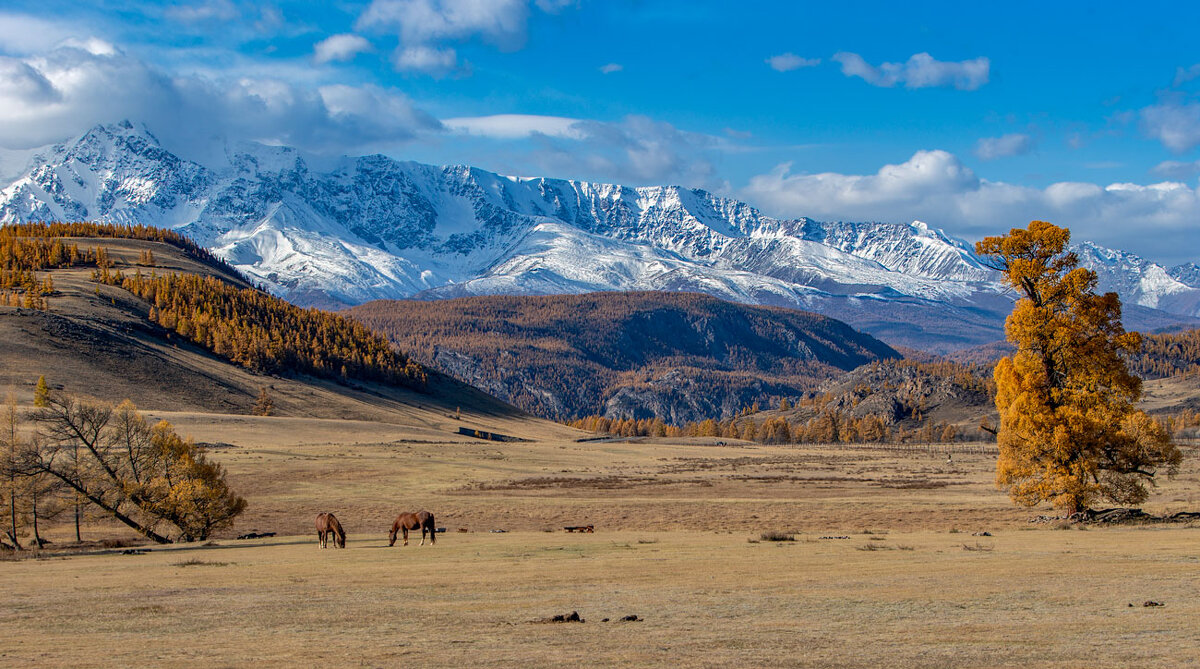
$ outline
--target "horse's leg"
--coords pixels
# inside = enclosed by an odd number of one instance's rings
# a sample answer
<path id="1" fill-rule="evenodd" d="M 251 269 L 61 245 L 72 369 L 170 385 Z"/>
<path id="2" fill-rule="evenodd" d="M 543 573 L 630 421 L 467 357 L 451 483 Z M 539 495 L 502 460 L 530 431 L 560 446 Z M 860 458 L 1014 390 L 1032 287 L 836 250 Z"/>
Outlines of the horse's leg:
<path id="1" fill-rule="evenodd" d="M 325 546 L 325 536 L 323 531 L 317 530 L 318 538 L 318 548 L 322 550 Z"/>
<path id="2" fill-rule="evenodd" d="M 426 527 L 423 525 L 421 525 L 421 541 L 420 546 L 425 546 Z"/>
<path id="3" fill-rule="evenodd" d="M 406 526 L 402 528 L 403 538 L 403 546 L 408 546 L 408 540 L 409 530 Z"/>

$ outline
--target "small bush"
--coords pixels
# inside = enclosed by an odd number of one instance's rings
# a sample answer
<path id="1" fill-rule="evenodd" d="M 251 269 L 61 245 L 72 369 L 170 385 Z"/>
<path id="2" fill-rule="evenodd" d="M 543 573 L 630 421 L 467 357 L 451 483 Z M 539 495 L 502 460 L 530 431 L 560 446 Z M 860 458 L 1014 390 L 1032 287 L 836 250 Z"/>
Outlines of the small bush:
<path id="1" fill-rule="evenodd" d="M 763 541 L 774 542 L 791 542 L 796 540 L 794 534 L 781 532 L 767 532 L 761 534 L 759 538 Z"/>

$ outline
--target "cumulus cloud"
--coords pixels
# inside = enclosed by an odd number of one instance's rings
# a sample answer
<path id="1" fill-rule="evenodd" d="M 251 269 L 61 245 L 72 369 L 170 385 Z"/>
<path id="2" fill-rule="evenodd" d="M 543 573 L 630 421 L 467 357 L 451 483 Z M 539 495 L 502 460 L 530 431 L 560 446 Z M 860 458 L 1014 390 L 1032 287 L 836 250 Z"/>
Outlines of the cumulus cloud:
<path id="1" fill-rule="evenodd" d="M 938 61 L 929 54 L 924 52 L 913 55 L 905 63 L 883 63 L 878 66 L 870 65 L 857 53 L 839 52 L 832 59 L 839 62 L 844 76 L 859 77 L 874 86 L 891 87 L 901 84 L 908 88 L 953 87 L 959 90 L 976 90 L 988 82 L 990 66 L 989 58 L 983 57 L 957 62 Z"/>
<path id="2" fill-rule="evenodd" d="M 60 22 L 50 21 L 25 15 L 4 13 L 0 12 L 0 51 L 12 55 L 27 55 L 45 50 L 48 46 L 60 43 L 73 36 L 80 34 L 78 29 Z"/>
<path id="3" fill-rule="evenodd" d="M 1192 161 L 1188 162 L 1178 161 L 1163 161 L 1154 167 L 1151 171 L 1155 174 L 1169 179 L 1184 180 L 1189 179 L 1200 173 L 1200 161 Z"/>
<path id="4" fill-rule="evenodd" d="M 313 61 L 318 64 L 323 64 L 335 61 L 344 62 L 351 60 L 360 53 L 370 51 L 372 47 L 369 41 L 361 36 L 350 33 L 346 33 L 331 36 L 317 43 L 314 47 Z"/>
<path id="5" fill-rule="evenodd" d="M 902 164 L 886 165 L 874 174 L 857 175 L 835 173 L 795 174 L 788 163 L 751 179 L 741 196 L 778 216 L 807 216 L 829 220 L 873 220 L 902 222 L 920 219 L 968 238 L 997 233 L 1039 218 L 1070 227 L 1075 237 L 1125 249 L 1171 264 L 1194 260 L 1194 240 L 1200 231 L 1200 190 L 1172 181 L 1146 185 L 1119 182 L 1105 186 L 1079 182 L 1060 182 L 1041 189 L 982 179 L 953 155 L 944 151 L 919 151 Z"/>
<path id="6" fill-rule="evenodd" d="M 1142 129 L 1147 135 L 1159 141 L 1170 150 L 1179 153 L 1193 149 L 1200 144 L 1200 103 L 1183 101 L 1175 98 L 1171 98 L 1142 109 L 1140 113 L 1140 121 Z"/>
<path id="7" fill-rule="evenodd" d="M 272 78 L 172 76 L 106 43 L 95 41 L 77 45 L 65 45 L 26 59 L 0 58 L 0 146 L 16 149 L 39 146 L 79 134 L 95 124 L 128 118 L 146 122 L 160 137 L 182 151 L 210 143 L 213 137 L 242 138 L 295 146 L 312 151 L 336 153 L 406 141 L 424 133 L 442 131 L 439 122 L 396 91 L 372 86 L 331 86 L 311 88 Z"/>
<path id="8" fill-rule="evenodd" d="M 1013 133 L 998 137 L 982 138 L 977 142 L 975 152 L 978 157 L 985 160 L 989 160 L 1026 154 L 1032 150 L 1034 145 L 1033 139 L 1030 135 L 1021 133 Z"/>
<path id="9" fill-rule="evenodd" d="M 779 72 L 786 72 L 809 67 L 813 67 L 821 63 L 821 59 L 812 59 L 801 57 L 788 51 L 787 53 L 779 54 L 766 59 L 765 62 L 773 69 Z"/>
<path id="10" fill-rule="evenodd" d="M 438 48 L 422 45 L 398 48 L 392 61 L 397 71 L 422 73 L 439 78 L 450 74 L 460 69 L 456 52 L 453 48 Z"/>
<path id="11" fill-rule="evenodd" d="M 721 140 L 707 135 L 681 130 L 668 123 L 654 120 L 644 116 L 633 115 L 616 122 L 580 120 L 569 125 L 564 132 L 531 135 L 536 147 L 530 158 L 544 173 L 579 178 L 598 179 L 633 185 L 677 184 L 720 191 L 727 190 L 728 185 L 718 178 L 713 161 L 723 147 Z"/>
<path id="12" fill-rule="evenodd" d="M 450 131 L 455 149 L 472 161 L 481 156 L 495 156 L 493 168 L 510 174 L 541 175 L 633 185 L 672 184 L 728 192 L 729 184 L 718 178 L 714 164 L 730 146 L 730 140 L 682 130 L 670 124 L 641 116 L 628 116 L 617 121 L 603 121 L 552 116 L 506 114 L 500 115 L 443 119 L 442 123 Z"/>
<path id="13" fill-rule="evenodd" d="M 617 63 L 609 63 L 599 68 L 599 71 L 604 74 L 610 74 L 622 71 L 624 69 L 622 65 Z"/>
<path id="14" fill-rule="evenodd" d="M 524 45 L 529 8 L 527 0 L 374 0 L 356 23 L 360 29 L 394 32 L 407 44 L 428 44 L 448 40 L 461 40 L 477 36 L 505 50 L 517 49 Z"/>
<path id="15" fill-rule="evenodd" d="M 454 70 L 461 74 L 469 71 L 469 64 L 458 64 L 455 50 L 444 46 L 448 42 L 461 42 L 477 39 L 506 51 L 516 51 L 525 45 L 530 8 L 529 0 L 373 0 L 356 22 L 357 30 L 398 35 L 401 42 L 392 61 L 398 70 L 444 76 Z M 577 3 L 570 0 L 537 0 L 536 5 L 543 12 L 556 13 Z"/>

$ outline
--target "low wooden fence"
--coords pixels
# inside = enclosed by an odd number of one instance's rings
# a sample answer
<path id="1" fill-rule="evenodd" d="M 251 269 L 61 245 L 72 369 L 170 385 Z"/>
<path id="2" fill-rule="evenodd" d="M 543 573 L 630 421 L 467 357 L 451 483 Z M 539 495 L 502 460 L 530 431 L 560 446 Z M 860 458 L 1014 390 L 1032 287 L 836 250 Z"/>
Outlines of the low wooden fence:
<path id="1" fill-rule="evenodd" d="M 840 443 L 818 444 L 796 444 L 795 447 L 847 451 L 852 451 L 856 450 L 878 452 L 888 452 L 909 455 L 926 455 L 930 457 L 945 457 L 956 454 L 984 455 L 993 457 L 998 455 L 998 445 L 993 442 L 957 442 L 953 443 Z"/>

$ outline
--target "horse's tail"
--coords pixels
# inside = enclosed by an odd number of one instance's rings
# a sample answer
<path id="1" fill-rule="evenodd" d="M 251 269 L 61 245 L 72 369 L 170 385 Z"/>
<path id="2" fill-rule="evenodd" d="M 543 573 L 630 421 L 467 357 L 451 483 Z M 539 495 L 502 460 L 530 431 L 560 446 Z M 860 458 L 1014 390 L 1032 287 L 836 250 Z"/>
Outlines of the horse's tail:
<path id="1" fill-rule="evenodd" d="M 431 544 L 436 544 L 436 524 L 434 516 L 431 512 L 427 512 L 427 516 L 424 525 L 429 528 Z"/>

